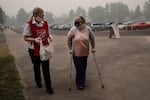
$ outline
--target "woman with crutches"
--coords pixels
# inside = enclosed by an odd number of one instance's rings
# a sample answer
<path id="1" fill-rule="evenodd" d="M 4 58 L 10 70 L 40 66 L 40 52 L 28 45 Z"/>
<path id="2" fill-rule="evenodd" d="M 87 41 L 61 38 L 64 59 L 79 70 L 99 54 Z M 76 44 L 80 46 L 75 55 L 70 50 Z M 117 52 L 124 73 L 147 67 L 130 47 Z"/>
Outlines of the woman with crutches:
<path id="1" fill-rule="evenodd" d="M 87 63 L 87 59 L 89 54 L 89 43 L 90 43 L 92 48 L 91 52 L 94 53 L 96 51 L 95 48 L 95 38 L 94 34 L 91 30 L 86 24 L 86 23 L 85 19 L 81 16 L 79 16 L 75 18 L 74 25 L 69 31 L 67 35 L 68 47 L 70 51 L 69 51 L 73 58 L 74 63 L 76 70 L 76 83 L 77 87 L 79 90 L 83 90 L 85 86 L 86 72 Z"/>

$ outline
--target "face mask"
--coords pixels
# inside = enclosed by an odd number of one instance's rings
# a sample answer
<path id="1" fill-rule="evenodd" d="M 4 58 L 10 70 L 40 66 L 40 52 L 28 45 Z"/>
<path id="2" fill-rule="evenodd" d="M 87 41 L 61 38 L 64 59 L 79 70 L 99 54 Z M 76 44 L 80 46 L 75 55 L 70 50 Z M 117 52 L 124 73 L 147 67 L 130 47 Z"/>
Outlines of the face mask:
<path id="1" fill-rule="evenodd" d="M 43 18 L 42 18 L 38 16 L 37 15 L 36 20 L 39 22 L 43 21 Z"/>
<path id="2" fill-rule="evenodd" d="M 74 24 L 77 28 L 78 27 L 81 25 L 80 22 L 74 22 Z"/>

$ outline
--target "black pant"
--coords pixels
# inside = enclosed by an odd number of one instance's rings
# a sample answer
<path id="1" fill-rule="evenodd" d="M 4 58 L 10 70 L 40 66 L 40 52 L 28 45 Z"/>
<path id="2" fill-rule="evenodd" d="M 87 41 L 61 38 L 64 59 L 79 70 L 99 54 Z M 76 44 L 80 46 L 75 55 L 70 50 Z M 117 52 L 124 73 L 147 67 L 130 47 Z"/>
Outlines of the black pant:
<path id="1" fill-rule="evenodd" d="M 73 60 L 75 65 L 76 71 L 76 84 L 77 86 L 84 85 L 85 85 L 86 71 L 87 64 L 87 60 L 88 56 L 81 57 L 73 56 Z"/>
<path id="2" fill-rule="evenodd" d="M 47 89 L 51 88 L 51 81 L 50 77 L 49 64 L 49 60 L 43 61 L 40 60 L 40 56 L 34 56 L 34 50 L 33 49 L 29 49 L 29 54 L 31 58 L 31 60 L 34 66 L 34 74 L 35 80 L 37 85 L 41 84 L 41 75 L 40 64 L 42 64 L 42 68 L 45 84 Z"/>
<path id="3" fill-rule="evenodd" d="M 114 31 L 112 27 L 110 29 L 109 38 L 112 38 L 113 34 L 114 36 Z"/>

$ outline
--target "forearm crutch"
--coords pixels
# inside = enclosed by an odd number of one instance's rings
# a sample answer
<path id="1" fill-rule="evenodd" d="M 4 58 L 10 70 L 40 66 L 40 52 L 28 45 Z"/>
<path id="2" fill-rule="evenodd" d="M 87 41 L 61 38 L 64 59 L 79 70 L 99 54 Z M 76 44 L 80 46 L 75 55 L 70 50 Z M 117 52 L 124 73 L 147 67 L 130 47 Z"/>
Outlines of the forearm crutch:
<path id="1" fill-rule="evenodd" d="M 104 88 L 104 85 L 102 79 L 102 74 L 100 73 L 98 65 L 96 60 L 95 53 L 93 53 L 94 60 L 96 65 L 96 67 L 99 77 L 101 83 L 101 87 Z"/>
<path id="2" fill-rule="evenodd" d="M 72 72 L 72 66 L 73 58 L 71 53 L 70 55 L 70 69 L 69 82 L 69 90 L 71 93 L 71 84 Z"/>

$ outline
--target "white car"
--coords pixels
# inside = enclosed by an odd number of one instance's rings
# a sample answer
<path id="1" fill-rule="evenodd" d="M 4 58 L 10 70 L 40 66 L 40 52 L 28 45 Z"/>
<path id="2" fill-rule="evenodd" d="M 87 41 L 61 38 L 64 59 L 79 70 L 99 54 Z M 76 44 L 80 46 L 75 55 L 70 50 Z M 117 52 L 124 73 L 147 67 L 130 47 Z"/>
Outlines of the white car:
<path id="1" fill-rule="evenodd" d="M 124 30 L 128 27 L 127 26 L 134 23 L 133 21 L 128 21 L 126 22 L 121 23 L 123 24 L 119 24 L 117 25 L 120 30 Z"/>

